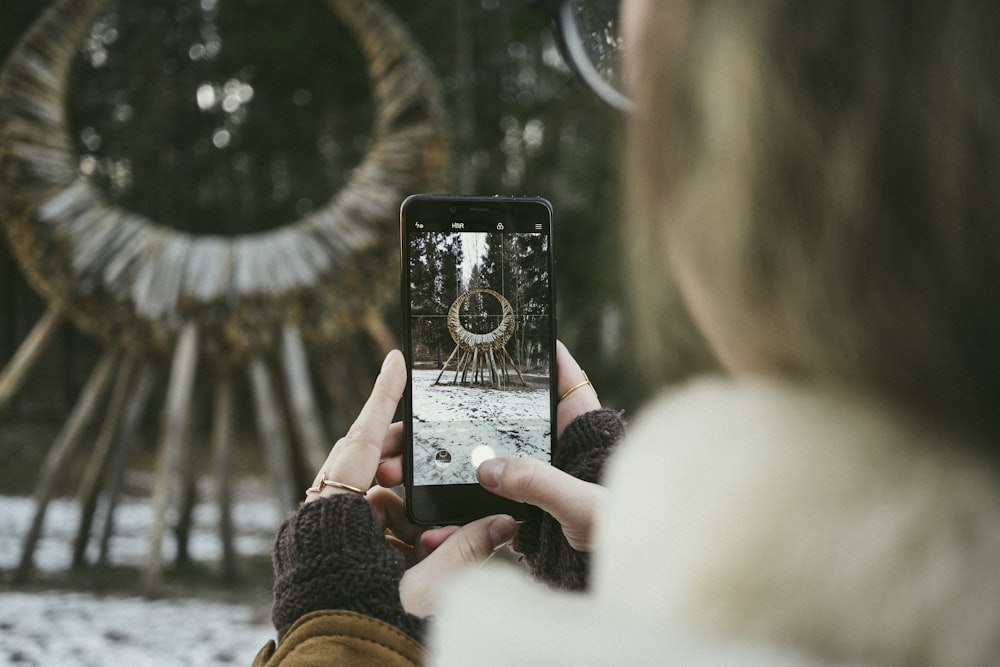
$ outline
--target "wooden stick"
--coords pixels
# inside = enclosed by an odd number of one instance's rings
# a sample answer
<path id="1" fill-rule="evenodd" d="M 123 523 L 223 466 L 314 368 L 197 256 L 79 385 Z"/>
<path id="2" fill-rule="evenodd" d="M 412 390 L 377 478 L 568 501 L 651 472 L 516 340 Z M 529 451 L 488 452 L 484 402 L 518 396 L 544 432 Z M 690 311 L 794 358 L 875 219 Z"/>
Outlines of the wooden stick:
<path id="1" fill-rule="evenodd" d="M 462 354 L 456 367 L 456 371 L 453 380 L 453 384 L 457 384 L 459 372 L 462 372 L 462 383 L 465 384 L 466 370 L 472 353 L 468 350 L 463 350 Z"/>
<path id="2" fill-rule="evenodd" d="M 162 574 L 162 556 L 161 552 L 171 488 L 176 476 L 189 418 L 198 352 L 198 332 L 194 322 L 188 322 L 183 327 L 175 345 L 163 419 L 159 449 L 159 457 L 152 496 L 153 519 L 146 571 L 146 585 L 151 588 L 158 584 Z"/>
<path id="3" fill-rule="evenodd" d="M 100 539 L 100 548 L 94 579 L 95 588 L 99 590 L 103 583 L 103 573 L 109 565 L 110 540 L 114 531 L 114 515 L 120 499 L 126 471 L 133 452 L 138 441 L 138 434 L 156 382 L 156 373 L 151 365 L 145 363 L 138 372 L 138 379 L 126 403 L 122 417 L 118 443 L 113 461 L 109 486 L 107 507 Z"/>
<path id="4" fill-rule="evenodd" d="M 55 336 L 63 319 L 61 312 L 54 306 L 50 306 L 34 326 L 6 366 L 0 372 L 0 410 L 4 407 L 18 391 L 34 365 L 51 343 Z"/>
<path id="5" fill-rule="evenodd" d="M 75 451 L 80 442 L 81 437 L 104 394 L 120 355 L 112 349 L 108 349 L 104 354 L 92 372 L 76 404 L 48 453 L 45 460 L 34 492 L 35 512 L 32 523 L 24 539 L 19 567 L 15 575 L 15 581 L 20 582 L 26 581 L 31 570 L 34 551 L 40 536 L 46 510 L 55 489 L 55 484 L 63 466 Z"/>
<path id="6" fill-rule="evenodd" d="M 222 564 L 223 575 L 226 581 L 231 582 L 237 581 L 240 576 L 239 563 L 234 543 L 234 529 L 232 515 L 231 457 L 234 426 L 234 410 L 233 383 L 231 375 L 228 371 L 223 371 L 217 379 L 213 415 L 212 442 L 216 471 L 218 478 L 217 500 L 220 514 L 219 525 L 223 559 Z"/>
<path id="7" fill-rule="evenodd" d="M 503 379 L 503 386 L 507 386 L 510 381 L 510 375 L 508 366 L 505 354 L 502 353 L 498 355 L 497 354 Z"/>
<path id="8" fill-rule="evenodd" d="M 328 396 L 334 407 L 329 413 L 328 429 L 332 433 L 338 435 L 346 432 L 352 419 L 360 410 L 361 404 L 356 393 L 345 387 L 344 372 L 340 365 L 336 366 L 328 360 L 322 359 L 319 364 L 319 377 Z"/>
<path id="9" fill-rule="evenodd" d="M 456 345 L 456 346 L 451 354 L 445 362 L 434 384 L 439 384 L 440 380 L 452 359 L 459 350 L 460 346 Z"/>
<path id="10" fill-rule="evenodd" d="M 398 346 L 396 338 L 379 313 L 372 311 L 365 317 L 364 324 L 365 329 L 383 356 L 387 355 L 390 351 Z"/>
<path id="11" fill-rule="evenodd" d="M 527 386 L 527 383 L 524 379 L 517 365 L 506 348 L 501 348 L 509 361 L 520 379 L 523 386 Z"/>
<path id="12" fill-rule="evenodd" d="M 249 370 L 252 392 L 254 398 L 258 429 L 274 483 L 280 510 L 282 514 L 295 507 L 300 494 L 296 487 L 289 457 L 290 449 L 288 436 L 268 369 L 260 357 L 254 356 L 249 363 Z"/>
<path id="13" fill-rule="evenodd" d="M 292 425 L 303 446 L 307 460 L 314 470 L 318 470 L 326 459 L 328 453 L 326 444 L 327 439 L 322 427 L 311 381 L 305 349 L 298 326 L 287 322 L 282 328 L 281 349 L 281 358 L 290 405 L 293 416 Z"/>
<path id="14" fill-rule="evenodd" d="M 197 471 L 194 448 L 189 427 L 185 429 L 183 440 L 183 450 L 180 457 L 181 463 L 180 477 L 181 481 L 181 496 L 177 522 L 174 528 L 176 548 L 175 562 L 179 565 L 190 563 L 189 546 L 189 540 L 193 519 L 193 513 L 197 500 Z"/>
<path id="15" fill-rule="evenodd" d="M 126 356 L 119 367 L 101 429 L 97 438 L 77 492 L 77 502 L 80 508 L 80 514 L 77 533 L 74 543 L 72 561 L 72 567 L 79 568 L 85 564 L 85 553 L 89 539 L 101 483 L 111 449 L 116 437 L 124 405 L 127 399 L 135 363 L 133 358 Z"/>

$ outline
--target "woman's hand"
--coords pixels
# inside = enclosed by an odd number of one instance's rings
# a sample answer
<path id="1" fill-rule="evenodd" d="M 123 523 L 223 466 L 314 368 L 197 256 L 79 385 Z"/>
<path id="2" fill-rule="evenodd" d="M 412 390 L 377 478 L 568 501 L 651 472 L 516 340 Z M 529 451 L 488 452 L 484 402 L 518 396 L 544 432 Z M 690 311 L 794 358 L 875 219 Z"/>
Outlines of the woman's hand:
<path id="1" fill-rule="evenodd" d="M 477 473 L 480 483 L 490 491 L 504 497 L 538 506 L 558 521 L 570 546 L 579 551 L 590 551 L 594 516 L 605 491 L 604 487 L 578 479 L 552 466 L 531 457 L 518 458 L 499 458 L 486 461 L 479 466 Z M 557 436 L 561 437 L 567 425 L 581 414 L 602 408 L 597 394 L 580 366 L 561 342 L 557 342 L 558 391 L 561 399 L 557 408 Z"/>
<path id="2" fill-rule="evenodd" d="M 389 425 L 405 387 L 407 377 L 404 359 L 399 350 L 394 350 L 386 358 L 369 398 L 348 433 L 335 444 L 316 477 L 306 499 L 306 503 L 339 493 L 367 493 L 367 498 L 375 509 L 389 541 L 404 554 L 408 567 L 400 585 L 400 596 L 405 610 L 417 616 L 426 616 L 430 611 L 437 584 L 449 573 L 464 566 L 484 562 L 501 546 L 513 539 L 517 525 L 509 515 L 488 517 L 464 526 L 427 529 L 411 525 L 406 519 L 402 499 L 387 489 L 370 487 L 381 462 L 387 459 L 398 460 L 401 444 L 401 424 Z"/>
<path id="3" fill-rule="evenodd" d="M 453 526 L 430 528 L 414 526 L 406 518 L 402 499 L 390 490 L 379 487 L 371 496 L 371 502 L 388 532 L 387 539 L 403 553 L 408 567 L 400 583 L 400 597 L 405 610 L 422 618 L 432 612 L 437 589 L 442 581 L 464 567 L 484 562 L 498 549 L 512 540 L 517 532 L 517 525 L 512 517 L 504 515 L 486 517 L 461 527 Z"/>
<path id="4" fill-rule="evenodd" d="M 570 545 L 578 551 L 590 551 L 594 515 L 605 490 L 599 485 L 582 481 L 550 465 L 529 457 L 492 459 L 480 464 L 477 473 L 481 484 L 490 491 L 507 498 L 536 505 L 551 515 L 559 522 Z M 557 408 L 557 437 L 561 435 L 568 424 L 583 413 L 602 408 L 596 392 L 577 362 L 561 342 L 557 342 L 558 394 L 563 397 Z M 382 486 L 390 487 L 402 484 L 402 466 L 400 458 L 402 435 L 402 424 L 396 422 L 389 430 L 384 451 L 385 456 L 376 473 L 376 478 Z"/>

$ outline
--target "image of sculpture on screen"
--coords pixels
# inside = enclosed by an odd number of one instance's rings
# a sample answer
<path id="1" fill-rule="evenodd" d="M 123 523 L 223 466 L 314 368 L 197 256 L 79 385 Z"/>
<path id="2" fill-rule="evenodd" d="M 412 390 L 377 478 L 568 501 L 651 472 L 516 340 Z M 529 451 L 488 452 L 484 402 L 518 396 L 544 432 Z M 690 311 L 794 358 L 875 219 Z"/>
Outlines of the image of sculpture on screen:
<path id="1" fill-rule="evenodd" d="M 530 456 L 549 461 L 551 436 L 550 383 L 552 320 L 548 237 L 543 234 L 483 232 L 430 232 L 412 237 L 409 250 L 410 335 L 413 385 L 414 483 L 418 485 L 476 483 L 475 468 L 484 460 L 498 456 Z"/>

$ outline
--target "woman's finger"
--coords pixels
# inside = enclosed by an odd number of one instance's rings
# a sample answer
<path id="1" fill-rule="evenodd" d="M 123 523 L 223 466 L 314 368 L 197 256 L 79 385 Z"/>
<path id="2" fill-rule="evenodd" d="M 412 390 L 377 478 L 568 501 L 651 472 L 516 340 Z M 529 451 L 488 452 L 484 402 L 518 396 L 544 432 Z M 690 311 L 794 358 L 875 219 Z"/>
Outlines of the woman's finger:
<path id="1" fill-rule="evenodd" d="M 416 548 L 391 535 L 386 535 L 385 539 L 388 544 L 394 548 L 403 556 L 405 568 L 410 568 L 420 561 Z"/>
<path id="2" fill-rule="evenodd" d="M 419 551 L 425 556 L 433 552 L 446 540 L 460 528 L 459 526 L 444 526 L 440 527 L 430 528 L 426 530 L 421 534 L 419 544 Z"/>
<path id="3" fill-rule="evenodd" d="M 389 488 L 401 485 L 403 481 L 401 455 L 403 435 L 403 422 L 396 422 L 391 424 L 387 433 L 382 452 L 382 459 L 379 464 L 375 477 L 379 485 Z"/>
<path id="4" fill-rule="evenodd" d="M 561 398 L 557 407 L 557 437 L 561 437 L 563 431 L 568 424 L 578 416 L 590 411 L 600 409 L 601 405 L 595 389 L 580 366 L 561 341 L 557 341 L 556 348 L 557 376 L 558 374 L 557 388 L 558 394 Z"/>
<path id="5" fill-rule="evenodd" d="M 559 522 L 568 541 L 573 548 L 580 551 L 590 551 L 593 518 L 606 490 L 601 486 L 578 479 L 546 463 L 530 457 L 492 459 L 482 463 L 477 470 L 479 481 L 488 490 L 503 497 L 538 506 L 551 515 Z"/>
<path id="6" fill-rule="evenodd" d="M 403 422 L 394 422 L 389 426 L 383 446 L 382 457 L 387 458 L 401 455 L 402 450 L 403 430 Z"/>
<path id="7" fill-rule="evenodd" d="M 416 545 L 423 529 L 410 523 L 406 515 L 403 500 L 389 489 L 375 487 L 368 495 L 368 500 L 375 510 L 382 528 L 390 532 L 405 543 Z"/>
<path id="8" fill-rule="evenodd" d="M 378 484 L 384 487 L 390 488 L 400 486 L 403 482 L 403 469 L 401 456 L 399 455 L 382 460 L 379 464 L 375 477 Z"/>
<path id="9" fill-rule="evenodd" d="M 437 585 L 459 569 L 484 562 L 500 547 L 513 539 L 518 526 L 511 516 L 500 515 L 483 518 L 457 529 L 428 556 L 406 571 L 400 583 L 400 598 L 406 611 L 419 616 L 425 616 L 432 612 L 432 603 L 436 597 Z"/>
<path id="10" fill-rule="evenodd" d="M 406 384 L 406 370 L 402 352 L 393 349 L 386 358 L 369 397 L 348 433 L 336 443 L 316 477 L 314 485 L 318 485 L 323 478 L 364 490 L 370 487 L 379 463 L 383 457 L 383 447 L 386 441 L 391 421 Z M 328 487 L 332 493 L 342 491 L 333 487 Z"/>

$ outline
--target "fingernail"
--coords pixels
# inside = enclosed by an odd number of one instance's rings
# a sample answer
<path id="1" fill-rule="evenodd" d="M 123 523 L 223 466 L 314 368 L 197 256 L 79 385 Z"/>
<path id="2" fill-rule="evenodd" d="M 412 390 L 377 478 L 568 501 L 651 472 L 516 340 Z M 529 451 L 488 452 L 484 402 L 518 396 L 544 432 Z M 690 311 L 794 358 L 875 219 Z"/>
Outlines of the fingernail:
<path id="1" fill-rule="evenodd" d="M 385 370 L 393 353 L 396 350 L 391 350 L 386 356 L 381 367 L 380 372 Z"/>
<path id="2" fill-rule="evenodd" d="M 517 522 L 510 516 L 504 515 L 498 517 L 492 521 L 488 528 L 488 532 L 491 542 L 495 549 L 500 547 L 510 542 L 514 537 L 517 531 Z"/>
<path id="3" fill-rule="evenodd" d="M 503 474 L 506 464 L 503 460 L 497 459 L 488 459 L 479 465 L 477 472 L 480 482 L 484 486 L 488 488 L 498 488 L 501 483 Z"/>

